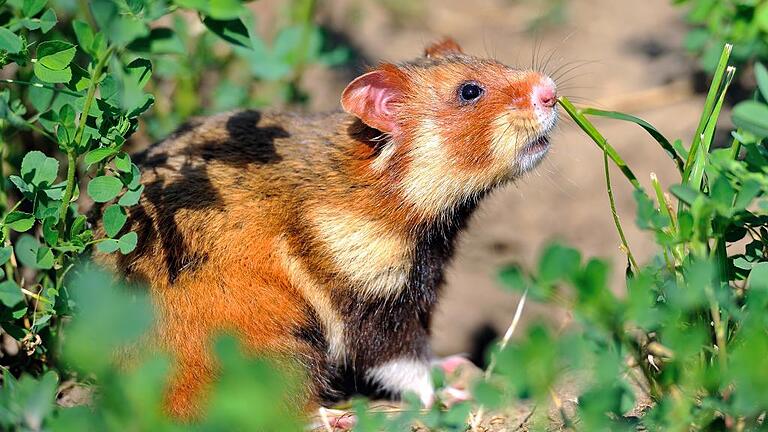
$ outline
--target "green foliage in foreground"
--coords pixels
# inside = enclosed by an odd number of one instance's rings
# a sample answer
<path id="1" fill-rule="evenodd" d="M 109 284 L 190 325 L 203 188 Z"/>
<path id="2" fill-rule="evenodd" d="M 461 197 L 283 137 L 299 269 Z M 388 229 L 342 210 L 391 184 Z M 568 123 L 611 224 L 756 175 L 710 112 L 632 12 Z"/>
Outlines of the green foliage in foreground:
<path id="1" fill-rule="evenodd" d="M 244 358 L 236 338 L 220 337 L 214 349 L 219 358 L 222 374 L 214 389 L 205 416 L 193 425 L 170 420 L 162 410 L 163 389 L 169 376 L 169 363 L 167 357 L 152 355 L 138 365 L 123 370 L 115 367 L 115 353 L 129 346 L 136 346 L 138 356 L 141 351 L 141 337 L 149 329 L 152 319 L 151 309 L 144 290 L 130 289 L 116 285 L 111 275 L 91 266 L 81 266 L 70 272 L 73 300 L 79 305 L 79 312 L 71 324 L 66 327 L 64 342 L 64 360 L 82 373 L 95 388 L 93 405 L 59 409 L 54 404 L 60 377 L 52 370 L 36 378 L 24 373 L 18 380 L 5 370 L 0 397 L 0 430 L 105 431 L 143 430 L 149 431 L 224 430 L 251 430 L 296 431 L 302 428 L 296 415 L 288 411 L 285 401 L 296 391 L 299 381 L 277 373 L 275 367 L 263 361 Z"/>
<path id="2" fill-rule="evenodd" d="M 736 65 L 743 65 L 758 61 L 768 62 L 768 1 L 764 0 L 673 0 L 674 4 L 687 6 L 687 19 L 693 27 L 686 37 L 685 44 L 686 48 L 698 58 L 703 68 L 710 73 L 715 71 L 721 48 L 727 41 L 734 44 L 733 60 Z"/>

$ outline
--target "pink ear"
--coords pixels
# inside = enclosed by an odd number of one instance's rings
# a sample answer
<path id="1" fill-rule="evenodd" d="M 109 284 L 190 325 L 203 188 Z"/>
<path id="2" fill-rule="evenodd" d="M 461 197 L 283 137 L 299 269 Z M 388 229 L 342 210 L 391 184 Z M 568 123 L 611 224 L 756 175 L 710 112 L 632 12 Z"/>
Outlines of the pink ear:
<path id="1" fill-rule="evenodd" d="M 397 104 L 402 98 L 402 85 L 399 78 L 389 71 L 379 69 L 367 73 L 353 80 L 342 93 L 341 103 L 344 110 L 353 115 L 369 126 L 390 134 L 396 132 L 398 128 L 396 117 Z"/>

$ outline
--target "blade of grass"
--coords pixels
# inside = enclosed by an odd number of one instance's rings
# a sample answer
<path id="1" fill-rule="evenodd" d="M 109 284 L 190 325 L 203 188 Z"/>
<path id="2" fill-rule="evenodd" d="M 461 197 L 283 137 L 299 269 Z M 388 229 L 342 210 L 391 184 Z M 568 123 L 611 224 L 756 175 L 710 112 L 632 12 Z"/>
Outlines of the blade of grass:
<path id="1" fill-rule="evenodd" d="M 729 59 L 731 54 L 732 48 L 732 44 L 725 44 L 722 52 L 707 96 L 702 114 L 694 136 L 684 168 L 682 180 L 682 184 L 688 184 L 693 166 L 698 154 L 698 148 L 700 144 L 702 136 L 707 125 L 712 119 L 712 114 L 720 94 L 721 85 L 724 77 L 725 77 Z"/>
<path id="2" fill-rule="evenodd" d="M 581 111 L 576 108 L 566 97 L 561 97 L 557 100 L 570 116 L 576 123 L 598 146 L 614 163 L 622 172 L 631 184 L 638 190 L 643 190 L 635 175 L 612 146 L 607 141 L 594 126 L 584 115 Z"/>
<path id="3" fill-rule="evenodd" d="M 597 116 L 631 122 L 636 124 L 646 130 L 658 143 L 667 153 L 675 163 L 680 173 L 684 171 L 684 162 L 681 157 L 667 138 L 662 135 L 655 127 L 646 121 L 638 117 L 631 115 L 614 111 L 607 111 L 591 108 L 582 109 L 582 114 L 589 116 Z"/>
<path id="4" fill-rule="evenodd" d="M 717 124 L 717 120 L 720 114 L 726 93 L 733 79 L 735 72 L 735 67 L 728 67 L 726 71 L 725 81 L 716 103 L 711 114 L 710 120 L 702 133 L 700 143 L 697 150 L 699 154 L 693 159 L 693 164 L 690 171 L 689 185 L 700 190 L 705 168 L 709 159 L 709 153 Z"/>

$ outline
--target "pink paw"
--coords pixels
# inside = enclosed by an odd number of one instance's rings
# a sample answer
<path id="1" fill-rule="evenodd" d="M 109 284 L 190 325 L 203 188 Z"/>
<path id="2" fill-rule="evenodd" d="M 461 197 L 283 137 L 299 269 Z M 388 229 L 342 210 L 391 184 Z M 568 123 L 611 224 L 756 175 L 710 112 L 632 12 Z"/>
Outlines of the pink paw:
<path id="1" fill-rule="evenodd" d="M 454 355 L 438 359 L 434 362 L 443 370 L 447 378 L 448 377 L 456 373 L 460 373 L 462 367 L 466 368 L 477 369 L 477 367 L 469 360 L 467 358 L 460 355 Z"/>
<path id="2" fill-rule="evenodd" d="M 432 363 L 441 368 L 445 375 L 445 380 L 446 386 L 438 391 L 440 400 L 448 407 L 460 402 L 471 400 L 472 396 L 469 390 L 471 382 L 480 375 L 481 370 L 465 357 L 458 355 L 455 355 L 436 360 Z"/>

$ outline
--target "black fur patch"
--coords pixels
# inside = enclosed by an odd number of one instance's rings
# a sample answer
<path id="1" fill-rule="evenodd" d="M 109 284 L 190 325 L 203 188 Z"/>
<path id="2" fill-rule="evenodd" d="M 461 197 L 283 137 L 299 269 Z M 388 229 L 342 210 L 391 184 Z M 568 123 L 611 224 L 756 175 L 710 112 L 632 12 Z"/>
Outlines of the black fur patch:
<path id="1" fill-rule="evenodd" d="M 440 222 L 420 227 L 418 240 L 415 245 L 412 269 L 408 277 L 407 286 L 395 297 L 368 300 L 348 292 L 336 299 L 340 314 L 345 317 L 346 331 L 345 338 L 350 351 L 348 364 L 339 370 L 339 375 L 333 384 L 345 394 L 381 395 L 380 389 L 365 380 L 365 373 L 372 368 L 387 361 L 403 356 L 427 361 L 431 356 L 429 345 L 430 328 L 432 316 L 444 278 L 444 269 L 454 253 L 456 237 L 466 226 L 481 197 L 477 197 L 458 206 L 452 214 Z"/>

